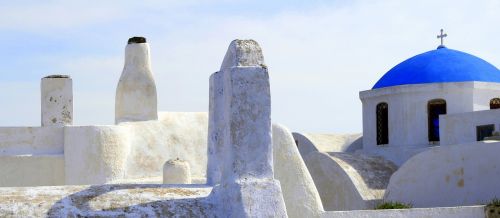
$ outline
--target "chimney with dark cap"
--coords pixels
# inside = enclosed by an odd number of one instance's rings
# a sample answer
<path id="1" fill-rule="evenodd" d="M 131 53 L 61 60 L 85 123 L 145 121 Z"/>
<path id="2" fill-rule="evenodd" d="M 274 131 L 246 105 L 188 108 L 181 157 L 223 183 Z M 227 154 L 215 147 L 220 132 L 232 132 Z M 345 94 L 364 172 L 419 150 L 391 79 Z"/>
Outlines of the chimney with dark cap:
<path id="1" fill-rule="evenodd" d="M 124 68 L 120 77 L 116 92 L 115 107 L 115 121 L 117 124 L 121 122 L 157 120 L 158 118 L 157 105 L 157 95 L 155 82 L 152 73 L 151 68 L 149 46 L 144 37 L 133 37 L 129 39 L 125 49 L 125 59 Z"/>
<path id="2" fill-rule="evenodd" d="M 69 76 L 65 75 L 51 75 L 45 77 L 41 79 L 41 126 L 57 126 L 72 125 L 73 117 L 73 101 L 72 84 L 72 80 Z"/>

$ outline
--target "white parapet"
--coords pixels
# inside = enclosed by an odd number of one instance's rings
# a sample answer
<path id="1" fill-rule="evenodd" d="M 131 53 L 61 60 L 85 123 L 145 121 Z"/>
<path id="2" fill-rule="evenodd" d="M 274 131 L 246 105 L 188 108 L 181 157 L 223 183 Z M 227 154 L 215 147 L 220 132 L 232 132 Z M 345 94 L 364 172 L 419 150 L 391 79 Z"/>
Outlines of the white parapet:
<path id="1" fill-rule="evenodd" d="M 117 123 L 131 121 L 137 121 L 158 120 L 157 102 L 157 94 L 156 87 L 151 68 L 149 46 L 144 37 L 134 37 L 129 39 L 128 44 L 125 50 L 125 61 L 124 68 L 119 81 L 116 92 L 115 109 L 115 122 Z"/>
<path id="2" fill-rule="evenodd" d="M 229 217 L 286 217 L 286 211 L 280 186 L 278 181 L 274 180 L 273 167 L 273 159 L 271 135 L 271 106 L 269 77 L 260 46 L 253 40 L 233 40 L 229 47 L 220 70 L 215 74 L 220 74 L 220 84 L 213 80 L 217 85 L 211 88 L 213 93 L 214 88 L 223 88 L 223 94 L 212 95 L 212 102 L 210 115 L 218 118 L 211 120 L 211 131 L 208 136 L 217 136 L 212 143 L 212 152 L 209 151 L 209 163 L 213 163 L 212 157 L 219 160 L 219 167 L 209 167 L 208 176 L 215 176 L 210 181 L 217 183 L 217 174 L 209 170 L 221 170 L 220 185 L 216 185 L 214 191 L 219 200 L 220 216 Z"/>
<path id="3" fill-rule="evenodd" d="M 73 117 L 73 101 L 72 84 L 72 80 L 69 76 L 65 75 L 51 75 L 45 77 L 41 79 L 41 126 L 59 126 L 72 125 Z"/>
<path id="4" fill-rule="evenodd" d="M 177 158 L 178 159 L 173 159 L 166 162 L 165 163 L 163 167 L 163 184 L 191 184 L 191 177 L 190 166 L 188 162 Z"/>

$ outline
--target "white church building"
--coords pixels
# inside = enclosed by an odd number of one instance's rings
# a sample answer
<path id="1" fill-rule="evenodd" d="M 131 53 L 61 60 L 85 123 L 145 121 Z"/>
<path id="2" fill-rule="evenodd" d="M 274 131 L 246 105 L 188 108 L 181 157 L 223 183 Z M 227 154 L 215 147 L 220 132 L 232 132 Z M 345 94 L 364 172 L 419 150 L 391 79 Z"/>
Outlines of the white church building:
<path id="1" fill-rule="evenodd" d="M 497 68 L 483 59 L 470 54 L 441 45 L 436 49 L 414 56 L 398 64 L 383 75 L 371 90 L 362 91 L 358 94 L 362 102 L 363 124 L 363 150 L 376 150 L 381 147 L 387 150 L 396 149 L 425 148 L 438 145 L 445 145 L 478 141 L 490 136 L 497 130 L 500 123 L 500 112 L 472 113 L 473 112 L 500 108 L 500 74 Z"/>

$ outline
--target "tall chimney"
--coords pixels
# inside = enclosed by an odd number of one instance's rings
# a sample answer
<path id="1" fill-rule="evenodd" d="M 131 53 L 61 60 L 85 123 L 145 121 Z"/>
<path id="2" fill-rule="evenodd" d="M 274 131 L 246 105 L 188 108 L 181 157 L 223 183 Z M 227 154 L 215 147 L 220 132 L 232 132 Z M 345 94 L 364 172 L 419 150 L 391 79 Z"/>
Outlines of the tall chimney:
<path id="1" fill-rule="evenodd" d="M 72 83 L 72 79 L 67 75 L 51 75 L 45 77 L 41 79 L 41 126 L 59 126 L 72 125 L 73 121 L 73 102 Z"/>
<path id="2" fill-rule="evenodd" d="M 119 81 L 116 92 L 115 107 L 115 123 L 134 121 L 158 120 L 157 103 L 157 95 L 155 83 L 151 70 L 149 46 L 144 37 L 133 37 L 128 40 L 128 43 L 125 49 L 125 61 L 124 68 Z"/>

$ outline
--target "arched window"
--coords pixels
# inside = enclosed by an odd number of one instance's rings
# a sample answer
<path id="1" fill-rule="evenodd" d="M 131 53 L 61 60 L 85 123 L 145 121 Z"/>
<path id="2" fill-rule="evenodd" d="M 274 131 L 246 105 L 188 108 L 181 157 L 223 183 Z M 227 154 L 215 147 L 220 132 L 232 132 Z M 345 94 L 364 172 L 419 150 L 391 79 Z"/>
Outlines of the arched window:
<path id="1" fill-rule="evenodd" d="M 490 109 L 499 109 L 500 107 L 500 98 L 494 98 L 490 100 Z"/>
<path id="2" fill-rule="evenodd" d="M 384 102 L 385 103 L 379 103 L 376 107 L 376 121 L 377 145 L 382 145 L 387 144 L 389 143 L 388 132 L 388 104 Z"/>
<path id="3" fill-rule="evenodd" d="M 444 114 L 446 114 L 447 109 L 446 106 L 446 101 L 442 99 L 435 99 L 429 101 L 427 106 L 428 110 L 428 138 L 430 142 L 437 142 L 440 140 L 439 135 L 439 115 Z"/>

